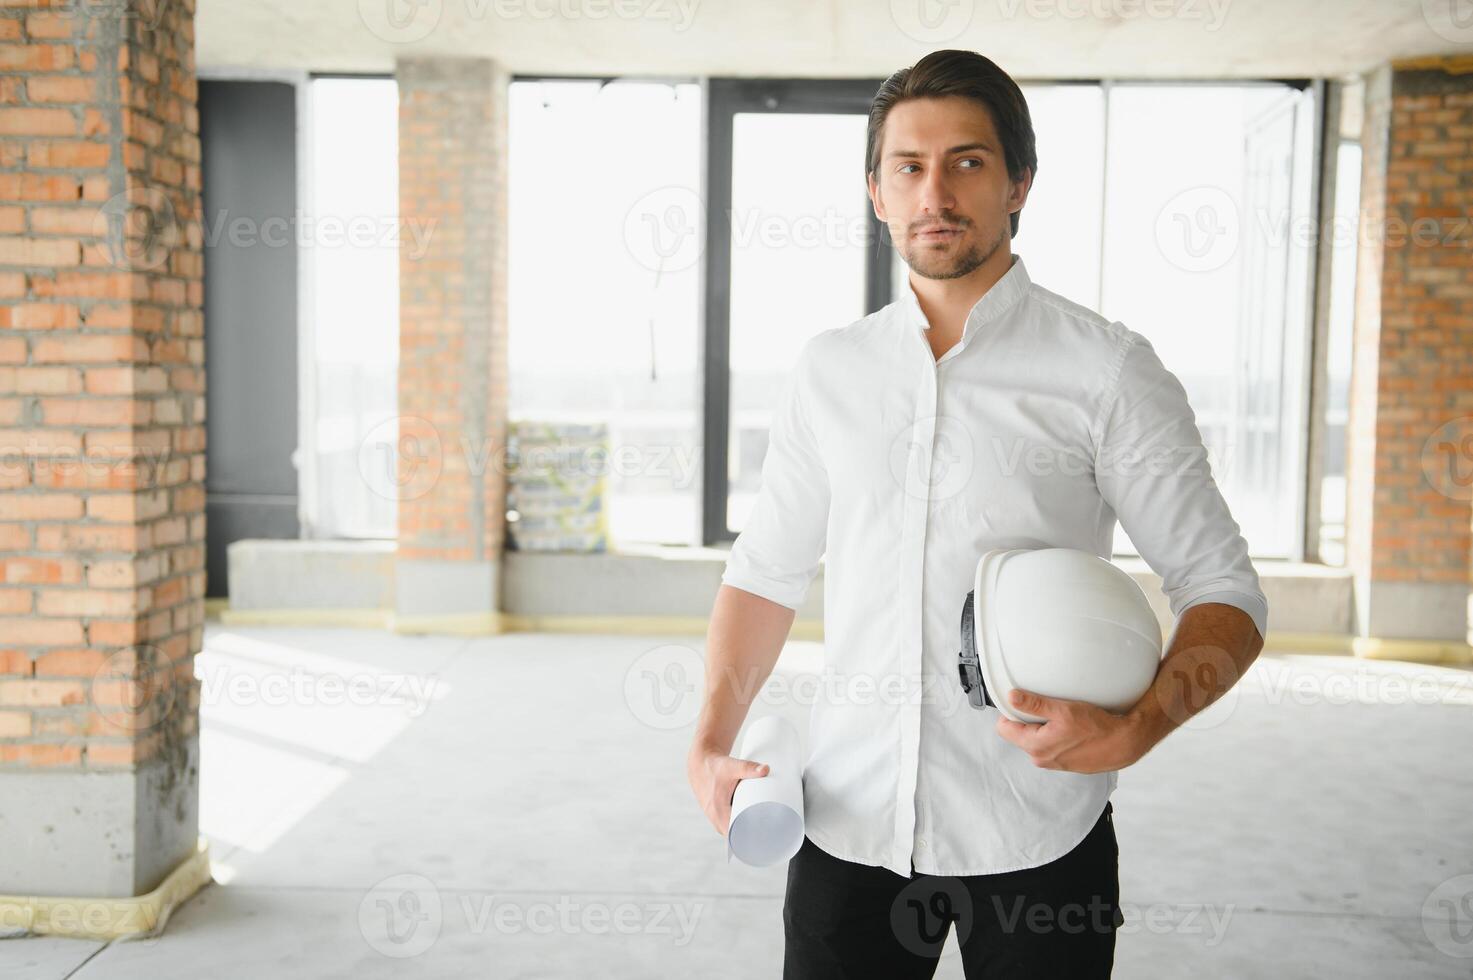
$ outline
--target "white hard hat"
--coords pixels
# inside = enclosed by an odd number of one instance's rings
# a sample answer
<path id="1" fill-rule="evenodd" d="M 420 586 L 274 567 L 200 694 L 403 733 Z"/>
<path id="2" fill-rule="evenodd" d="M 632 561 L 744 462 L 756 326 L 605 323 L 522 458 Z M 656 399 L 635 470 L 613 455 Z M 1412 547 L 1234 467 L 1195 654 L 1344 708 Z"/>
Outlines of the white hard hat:
<path id="1" fill-rule="evenodd" d="M 1128 711 L 1151 686 L 1159 665 L 1163 644 L 1160 624 L 1143 592 L 1127 572 L 1093 553 L 1069 548 L 990 550 L 978 561 L 973 590 L 967 597 L 962 612 L 962 643 L 959 666 L 962 685 L 974 707 L 994 706 L 1014 721 L 1037 723 L 1046 719 L 1020 711 L 1006 702 L 1011 689 L 1018 688 L 1051 697 L 1084 701 L 1118 713 Z"/>

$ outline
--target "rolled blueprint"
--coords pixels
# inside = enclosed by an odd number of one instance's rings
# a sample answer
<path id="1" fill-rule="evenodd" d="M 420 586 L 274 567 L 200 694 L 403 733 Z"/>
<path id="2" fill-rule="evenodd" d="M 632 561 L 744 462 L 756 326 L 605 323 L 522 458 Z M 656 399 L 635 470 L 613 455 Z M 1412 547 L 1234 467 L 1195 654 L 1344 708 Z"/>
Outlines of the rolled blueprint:
<path id="1" fill-rule="evenodd" d="M 797 853 L 804 840 L 803 755 L 799 732 L 791 723 L 778 716 L 767 716 L 754 720 L 748 727 L 736 757 L 768 765 L 767 776 L 741 779 L 735 790 L 727 836 L 727 861 L 734 855 L 748 865 L 763 867 L 787 861 Z"/>

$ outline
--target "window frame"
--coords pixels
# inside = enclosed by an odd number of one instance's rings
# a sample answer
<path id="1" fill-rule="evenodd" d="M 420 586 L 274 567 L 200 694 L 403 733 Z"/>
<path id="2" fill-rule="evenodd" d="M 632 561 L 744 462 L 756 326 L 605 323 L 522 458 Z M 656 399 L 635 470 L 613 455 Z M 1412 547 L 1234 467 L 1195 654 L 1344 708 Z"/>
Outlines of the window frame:
<path id="1" fill-rule="evenodd" d="M 706 80 L 705 185 L 702 196 L 706 206 L 701 353 L 703 378 L 702 417 L 703 429 L 701 527 L 702 545 L 711 546 L 734 540 L 737 533 L 728 524 L 730 428 L 730 364 L 732 159 L 734 119 L 737 113 L 859 114 L 866 116 L 884 79 L 712 78 Z M 877 247 L 866 250 L 863 288 L 865 313 L 874 312 L 892 301 L 891 278 L 893 251 L 886 225 L 877 219 L 871 207 L 867 214 L 868 234 Z"/>

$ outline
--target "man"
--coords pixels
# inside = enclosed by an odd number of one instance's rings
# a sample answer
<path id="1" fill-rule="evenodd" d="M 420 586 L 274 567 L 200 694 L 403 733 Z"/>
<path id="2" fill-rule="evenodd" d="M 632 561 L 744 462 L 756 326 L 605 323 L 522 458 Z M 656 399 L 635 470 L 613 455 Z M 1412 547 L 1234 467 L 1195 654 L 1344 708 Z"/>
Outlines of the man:
<path id="1" fill-rule="evenodd" d="M 839 678 L 813 706 L 804 778 L 806 841 L 789 865 L 785 907 L 785 977 L 932 977 L 948 927 L 955 925 L 967 977 L 1108 977 L 1120 922 L 1116 841 L 1110 799 L 1118 772 L 1231 687 L 1262 649 L 1268 609 L 1244 541 L 1213 479 L 1185 391 L 1143 336 L 1032 283 L 1012 244 L 1037 166 L 1031 119 L 1020 89 L 996 64 L 972 51 L 938 51 L 886 80 L 871 108 L 866 165 L 870 198 L 911 271 L 901 299 L 849 326 L 822 331 L 804 346 L 773 422 L 758 500 L 728 559 L 709 627 L 705 699 L 688 758 L 688 777 L 708 820 L 725 835 L 735 784 L 766 773 L 758 763 L 728 755 L 753 697 L 770 672 L 825 553 L 825 669 Z M 977 559 L 988 548 L 1074 547 L 1109 557 L 1117 518 L 1162 582 L 1177 624 L 1153 688 L 1126 715 L 1022 691 L 1015 704 L 1047 721 L 1029 726 L 966 707 L 956 671 L 959 617 Z"/>

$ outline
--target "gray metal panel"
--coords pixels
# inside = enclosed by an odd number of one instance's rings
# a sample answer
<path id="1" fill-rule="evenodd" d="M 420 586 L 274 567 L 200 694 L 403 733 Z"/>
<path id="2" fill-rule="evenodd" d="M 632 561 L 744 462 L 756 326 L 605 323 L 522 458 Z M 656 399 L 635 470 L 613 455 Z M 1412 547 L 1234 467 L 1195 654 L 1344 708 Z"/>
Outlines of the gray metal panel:
<path id="1" fill-rule="evenodd" d="M 300 532 L 297 511 L 298 476 L 291 457 L 297 445 L 298 419 L 297 199 L 296 95 L 294 86 L 278 82 L 200 81 L 199 98 L 202 153 L 207 394 L 208 595 L 227 595 L 226 546 L 243 537 L 297 537 Z"/>

